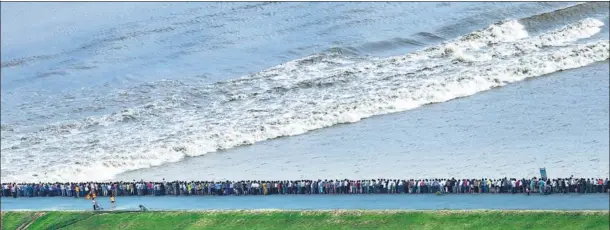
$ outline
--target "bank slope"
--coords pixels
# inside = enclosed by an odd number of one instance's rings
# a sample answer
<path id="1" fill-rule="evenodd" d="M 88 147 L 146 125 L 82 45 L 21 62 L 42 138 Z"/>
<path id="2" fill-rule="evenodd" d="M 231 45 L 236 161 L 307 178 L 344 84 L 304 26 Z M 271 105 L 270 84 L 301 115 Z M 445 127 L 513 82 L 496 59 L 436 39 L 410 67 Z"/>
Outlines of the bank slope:
<path id="1" fill-rule="evenodd" d="M 574 212 L 550 211 L 229 211 L 205 212 L 193 211 L 191 212 L 2 212 L 2 229 L 161 229 L 299 229 L 435 229 L 588 229 L 609 229 L 609 214 L 605 211 L 578 211 Z"/>

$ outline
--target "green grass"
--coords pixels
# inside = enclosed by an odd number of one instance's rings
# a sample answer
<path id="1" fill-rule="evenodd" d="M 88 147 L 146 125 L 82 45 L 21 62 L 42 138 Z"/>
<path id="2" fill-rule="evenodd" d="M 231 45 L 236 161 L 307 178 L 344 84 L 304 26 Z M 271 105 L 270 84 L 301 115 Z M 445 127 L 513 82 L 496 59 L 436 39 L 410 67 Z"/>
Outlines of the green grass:
<path id="1" fill-rule="evenodd" d="M 610 216 L 607 211 L 584 211 L 580 212 L 546 211 L 215 211 L 173 212 L 166 212 L 2 212 L 2 230 L 14 229 L 31 223 L 28 229 L 232 229 L 296 229 L 300 230 L 309 229 L 451 229 L 552 229 L 601 229 L 606 230 L 610 228 L 609 220 Z M 37 213 L 39 217 L 34 220 Z"/>

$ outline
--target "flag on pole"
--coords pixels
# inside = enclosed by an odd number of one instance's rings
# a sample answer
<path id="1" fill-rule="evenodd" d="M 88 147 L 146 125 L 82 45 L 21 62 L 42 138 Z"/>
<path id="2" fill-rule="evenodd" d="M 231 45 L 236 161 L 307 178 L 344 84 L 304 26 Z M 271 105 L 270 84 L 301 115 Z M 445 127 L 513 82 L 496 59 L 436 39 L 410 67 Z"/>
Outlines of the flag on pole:
<path id="1" fill-rule="evenodd" d="M 548 179 L 547 178 L 546 168 L 540 168 L 541 179 L 542 178 L 544 180 Z"/>

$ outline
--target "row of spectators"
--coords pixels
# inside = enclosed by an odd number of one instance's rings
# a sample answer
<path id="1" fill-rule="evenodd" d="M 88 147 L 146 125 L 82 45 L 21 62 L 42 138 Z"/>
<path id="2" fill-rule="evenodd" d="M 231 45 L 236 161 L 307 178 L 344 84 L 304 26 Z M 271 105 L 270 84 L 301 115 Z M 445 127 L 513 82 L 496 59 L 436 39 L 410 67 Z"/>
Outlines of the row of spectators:
<path id="1" fill-rule="evenodd" d="M 450 193 L 505 193 L 542 193 L 546 194 L 557 193 L 601 193 L 610 192 L 609 179 L 574 178 L 540 179 L 536 178 L 526 179 L 505 178 L 501 179 L 453 179 L 411 179 L 407 180 L 393 179 L 353 180 L 319 180 L 273 181 L 173 181 L 147 182 L 143 181 L 123 182 L 55 183 L 3 183 L 1 196 L 10 197 L 84 197 L 88 195 L 99 196 L 161 196 L 165 195 L 184 196 L 196 195 L 200 196 L 247 195 L 298 194 L 393 194 Z"/>

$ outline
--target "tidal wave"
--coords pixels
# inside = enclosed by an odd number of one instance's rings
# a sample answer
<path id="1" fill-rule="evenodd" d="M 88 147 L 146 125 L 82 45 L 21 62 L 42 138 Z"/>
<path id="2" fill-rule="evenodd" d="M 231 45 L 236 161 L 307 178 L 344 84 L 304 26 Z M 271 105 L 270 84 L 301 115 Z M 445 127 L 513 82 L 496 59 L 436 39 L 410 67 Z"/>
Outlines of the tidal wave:
<path id="1" fill-rule="evenodd" d="M 110 179 L 122 172 L 156 166 L 190 157 L 280 137 L 297 135 L 338 124 L 356 122 L 372 116 L 409 110 L 423 105 L 448 101 L 530 78 L 587 65 L 609 59 L 610 45 L 608 40 L 580 42 L 599 33 L 606 25 L 597 19 L 587 18 L 567 25 L 532 36 L 520 20 L 505 20 L 438 45 L 428 46 L 409 54 L 384 58 L 344 55 L 339 52 L 325 52 L 295 60 L 237 79 L 209 84 L 188 84 L 183 82 L 166 80 L 131 88 L 108 97 L 120 103 L 145 100 L 152 102 L 142 105 L 135 105 L 113 113 L 49 125 L 33 131 L 22 131 L 10 124 L 2 124 L 2 181 L 94 181 Z M 412 40 L 398 40 L 394 42 L 423 46 L 420 42 Z M 384 46 L 383 42 L 371 46 Z"/>

